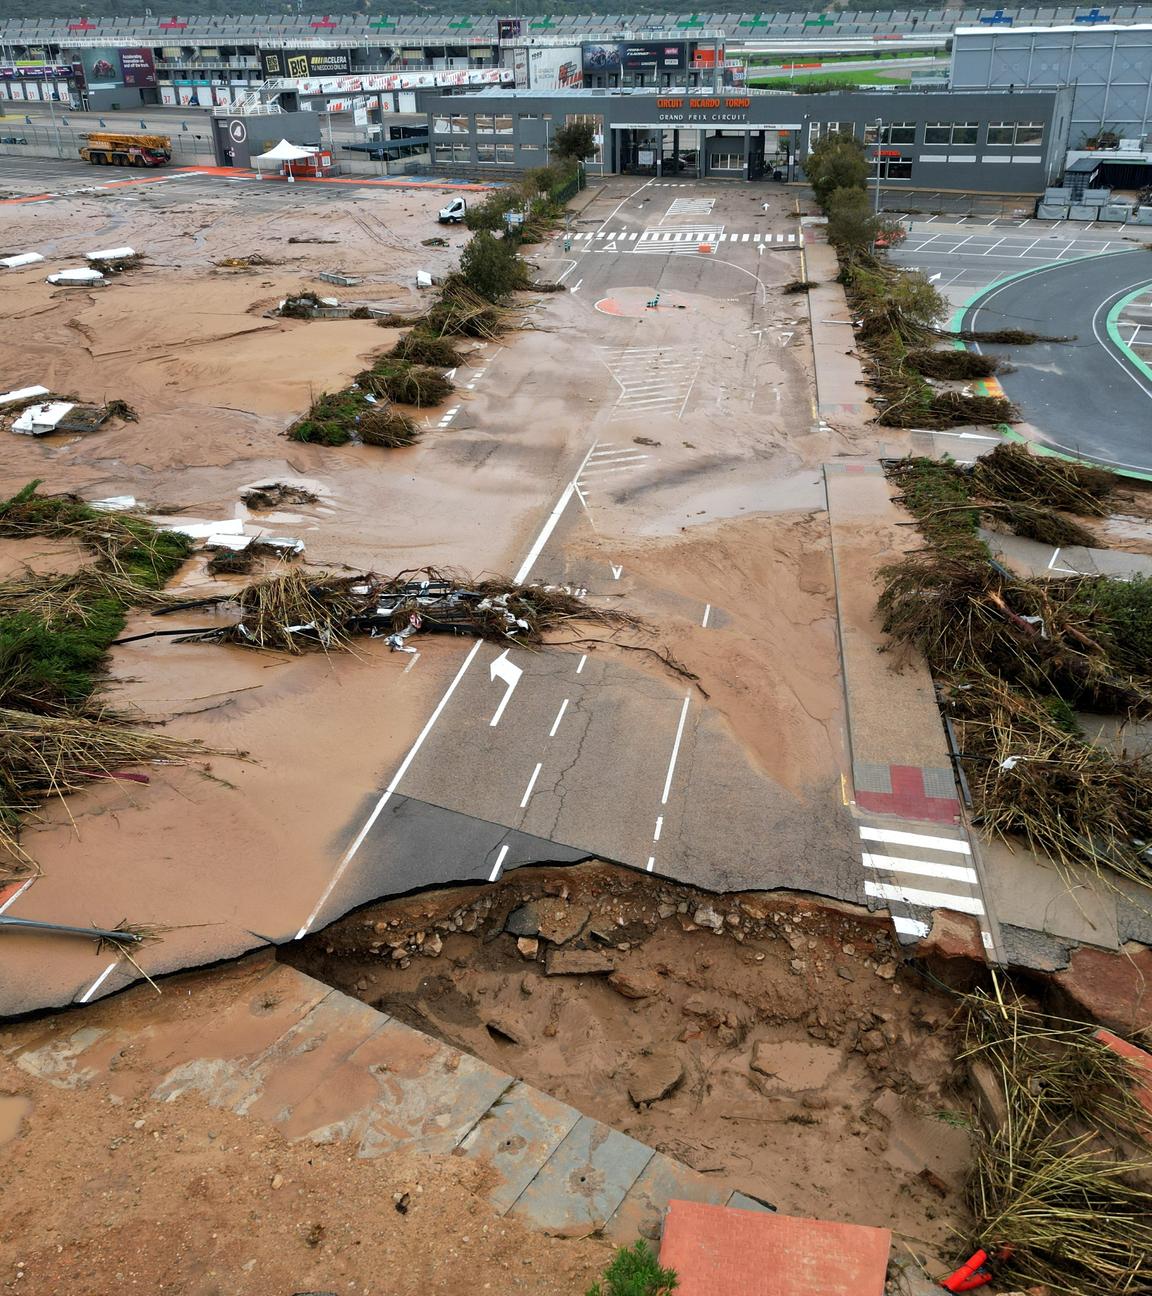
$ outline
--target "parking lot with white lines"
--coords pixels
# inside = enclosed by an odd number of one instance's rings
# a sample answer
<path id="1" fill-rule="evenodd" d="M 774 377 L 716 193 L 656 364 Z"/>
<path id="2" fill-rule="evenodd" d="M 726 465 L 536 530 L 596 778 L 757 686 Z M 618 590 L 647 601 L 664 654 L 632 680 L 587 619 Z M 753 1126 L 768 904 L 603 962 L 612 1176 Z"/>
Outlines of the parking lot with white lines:
<path id="1" fill-rule="evenodd" d="M 1058 228 L 1039 222 L 985 224 L 933 223 L 934 218 L 911 221 L 907 238 L 889 253 L 892 261 L 906 268 L 922 270 L 943 291 L 954 286 L 969 290 L 987 286 L 1003 276 L 1061 261 L 1069 261 L 1134 247 L 1133 238 L 1119 238 L 1112 232 Z"/>
<path id="2" fill-rule="evenodd" d="M 696 380 L 701 363 L 699 357 L 667 348 L 628 347 L 603 354 L 604 363 L 621 390 L 610 415 L 610 422 L 654 415 L 681 417 Z"/>

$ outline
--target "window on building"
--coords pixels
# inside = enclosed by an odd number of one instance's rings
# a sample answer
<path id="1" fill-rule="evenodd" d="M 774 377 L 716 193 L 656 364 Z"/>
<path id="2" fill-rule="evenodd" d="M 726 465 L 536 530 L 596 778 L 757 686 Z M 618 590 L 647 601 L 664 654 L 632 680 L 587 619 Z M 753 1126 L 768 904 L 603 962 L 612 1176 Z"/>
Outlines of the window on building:
<path id="1" fill-rule="evenodd" d="M 491 134 L 495 133 L 495 120 L 493 114 L 477 114 L 475 118 L 475 128 L 477 134 Z"/>
<path id="2" fill-rule="evenodd" d="M 521 143 L 520 147 L 522 151 L 539 151 L 539 145 L 536 143 Z"/>
<path id="3" fill-rule="evenodd" d="M 494 131 L 498 134 L 513 134 L 513 120 L 511 114 L 506 115 L 496 115 L 494 119 Z"/>
<path id="4" fill-rule="evenodd" d="M 458 115 L 440 116 L 434 119 L 433 133 L 438 135 L 469 134 L 469 121 L 467 116 Z"/>
<path id="5" fill-rule="evenodd" d="M 979 123 L 929 123 L 925 125 L 924 141 L 925 145 L 973 145 L 977 143 L 979 132 Z"/>
<path id="6" fill-rule="evenodd" d="M 495 164 L 496 160 L 496 148 L 494 144 L 478 143 L 476 147 L 476 160 L 478 164 Z"/>
<path id="7" fill-rule="evenodd" d="M 882 123 L 879 129 L 874 123 L 865 127 L 865 144 L 870 145 L 876 145 L 879 133 L 879 142 L 883 145 L 900 144 L 914 144 L 916 140 L 916 125 L 912 122 L 894 122 L 890 123 Z"/>
<path id="8" fill-rule="evenodd" d="M 471 153 L 468 144 L 452 144 L 448 149 L 440 149 L 441 153 L 450 153 L 450 160 L 457 163 L 467 163 L 471 161 Z"/>
<path id="9" fill-rule="evenodd" d="M 588 160 L 595 164 L 601 164 L 603 160 L 603 141 L 604 131 L 603 116 L 594 114 L 566 114 L 565 119 L 566 124 L 577 123 L 588 124 L 592 126 L 597 143 L 595 155 Z"/>
<path id="10" fill-rule="evenodd" d="M 539 118 L 538 114 L 533 114 L 523 113 L 519 115 L 519 120 L 521 123 L 528 122 L 534 122 L 540 119 Z"/>
<path id="11" fill-rule="evenodd" d="M 881 159 L 879 164 L 881 178 L 892 179 L 910 179 L 912 175 L 912 162 L 908 159 Z"/>
<path id="12" fill-rule="evenodd" d="M 1017 146 L 1039 145 L 1043 137 L 1043 123 L 1026 123 L 1001 122 L 988 124 L 987 141 L 988 145 Z"/>
<path id="13" fill-rule="evenodd" d="M 514 165 L 515 159 L 514 155 L 515 151 L 514 146 L 510 144 L 500 144 L 495 146 L 495 150 L 496 156 L 495 160 L 498 165 Z"/>
<path id="14" fill-rule="evenodd" d="M 744 154 L 728 153 L 712 153 L 709 159 L 709 169 L 713 171 L 728 170 L 743 170 L 744 164 Z"/>

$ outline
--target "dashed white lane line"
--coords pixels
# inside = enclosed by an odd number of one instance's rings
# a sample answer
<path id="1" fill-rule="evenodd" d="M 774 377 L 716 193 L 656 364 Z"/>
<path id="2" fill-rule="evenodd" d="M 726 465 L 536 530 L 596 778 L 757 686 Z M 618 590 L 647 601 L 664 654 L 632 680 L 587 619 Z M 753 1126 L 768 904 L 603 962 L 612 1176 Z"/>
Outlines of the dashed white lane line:
<path id="1" fill-rule="evenodd" d="M 978 916 L 985 914 L 984 904 L 978 898 L 906 887 L 900 884 L 865 881 L 864 885 L 865 893 L 877 899 L 894 900 L 915 906 L 930 909 L 943 908 Z"/>
<path id="2" fill-rule="evenodd" d="M 542 768 L 542 762 L 537 762 L 534 769 L 520 803 L 520 809 L 526 808 L 531 796 L 533 790 Z"/>
<path id="3" fill-rule="evenodd" d="M 865 825 L 859 828 L 860 837 L 865 840 L 880 841 L 897 845 L 907 845 L 955 853 L 971 854 L 971 848 L 967 842 L 961 840 L 872 827 Z"/>
<path id="4" fill-rule="evenodd" d="M 668 801 L 690 702 L 690 694 L 684 698 L 669 763 L 661 800 L 661 805 L 666 805 Z"/>
<path id="5" fill-rule="evenodd" d="M 84 993 L 80 998 L 78 1002 L 84 1004 L 88 1002 L 91 997 L 99 988 L 117 966 L 117 960 L 108 965 L 100 975 Z"/>
<path id="6" fill-rule="evenodd" d="M 488 880 L 493 883 L 498 877 L 500 873 L 505 859 L 510 849 L 508 843 L 501 846 Z"/>
<path id="7" fill-rule="evenodd" d="M 870 868 L 966 883 L 974 887 L 978 886 L 978 877 L 975 870 L 964 866 L 940 864 L 906 858 L 875 854 L 865 852 L 862 857 L 864 866 Z"/>
<path id="8" fill-rule="evenodd" d="M 709 602 L 707 605 L 706 603 L 702 618 L 701 625 L 703 628 L 707 628 L 710 618 L 712 606 Z"/>
<path id="9" fill-rule="evenodd" d="M 653 841 L 659 841 L 661 836 L 663 824 L 663 816 L 657 816 L 653 838 Z"/>
<path id="10" fill-rule="evenodd" d="M 582 671 L 587 660 L 587 653 L 581 656 L 576 669 L 576 674 L 580 674 Z"/>
<path id="11" fill-rule="evenodd" d="M 651 872 L 653 871 L 655 862 L 655 857 L 649 857 L 646 866 L 646 871 Z"/>
<path id="12" fill-rule="evenodd" d="M 569 704 L 569 699 L 565 698 L 562 702 L 558 712 L 549 733 L 550 738 L 555 736 Z"/>

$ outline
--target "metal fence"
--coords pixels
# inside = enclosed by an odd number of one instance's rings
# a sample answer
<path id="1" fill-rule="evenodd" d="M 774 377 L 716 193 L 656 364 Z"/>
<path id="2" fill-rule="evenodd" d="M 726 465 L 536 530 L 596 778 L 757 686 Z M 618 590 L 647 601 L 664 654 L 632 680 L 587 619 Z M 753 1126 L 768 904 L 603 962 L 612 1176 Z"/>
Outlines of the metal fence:
<path id="1" fill-rule="evenodd" d="M 86 143 L 90 128 L 79 130 L 65 125 L 26 125 L 22 117 L 8 116 L 0 118 L 0 156 L 48 158 L 78 160 L 80 147 Z M 210 133 L 190 132 L 171 133 L 173 165 L 215 165 L 215 160 Z M 99 167 L 100 171 L 114 169 Z"/>

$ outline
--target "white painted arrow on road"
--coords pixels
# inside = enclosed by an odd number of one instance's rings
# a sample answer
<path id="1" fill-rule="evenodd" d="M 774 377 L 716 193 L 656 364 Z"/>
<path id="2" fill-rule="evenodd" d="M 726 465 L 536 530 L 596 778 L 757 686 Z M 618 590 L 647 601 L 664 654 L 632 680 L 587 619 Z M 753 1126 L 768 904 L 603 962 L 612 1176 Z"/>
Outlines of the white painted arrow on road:
<path id="1" fill-rule="evenodd" d="M 506 691 L 490 721 L 490 727 L 495 727 L 499 722 L 510 699 L 523 673 L 521 669 L 508 660 L 508 650 L 505 650 L 501 655 L 490 663 L 490 677 L 493 682 L 498 678 L 502 679 L 507 685 Z"/>
<path id="2" fill-rule="evenodd" d="M 938 272 L 928 277 L 928 283 L 933 283 L 942 278 L 942 272 Z"/>
<path id="3" fill-rule="evenodd" d="M 610 566 L 614 580 L 619 580 L 623 570 L 623 566 L 621 565 L 610 564 Z"/>

